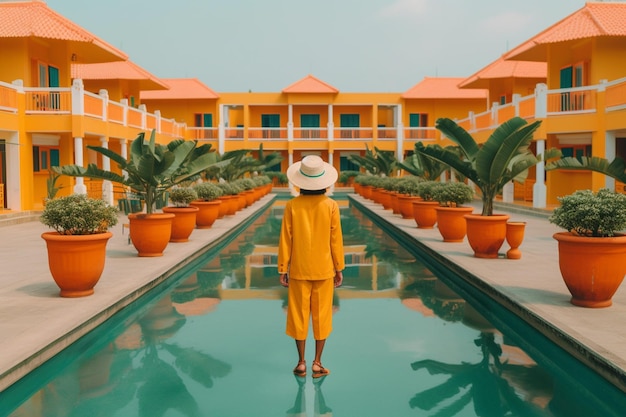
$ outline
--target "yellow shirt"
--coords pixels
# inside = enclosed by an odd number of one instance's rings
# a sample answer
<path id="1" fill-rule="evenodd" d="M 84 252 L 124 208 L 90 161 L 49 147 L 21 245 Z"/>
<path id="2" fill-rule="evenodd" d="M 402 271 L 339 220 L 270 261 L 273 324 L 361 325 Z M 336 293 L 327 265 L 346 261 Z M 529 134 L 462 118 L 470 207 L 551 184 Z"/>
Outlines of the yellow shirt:
<path id="1" fill-rule="evenodd" d="M 278 270 L 279 274 L 289 273 L 289 279 L 310 280 L 328 279 L 335 276 L 335 271 L 342 271 L 345 267 L 342 232 L 340 221 L 340 212 L 337 202 L 324 195 L 301 195 L 287 202 L 283 217 L 279 242 L 278 259 Z"/>

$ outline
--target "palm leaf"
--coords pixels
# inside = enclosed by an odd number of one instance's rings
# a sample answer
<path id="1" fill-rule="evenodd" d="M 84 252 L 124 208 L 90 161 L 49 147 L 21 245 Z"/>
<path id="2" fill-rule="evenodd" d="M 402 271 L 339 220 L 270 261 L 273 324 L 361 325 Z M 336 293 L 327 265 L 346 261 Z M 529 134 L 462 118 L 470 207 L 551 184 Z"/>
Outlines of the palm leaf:
<path id="1" fill-rule="evenodd" d="M 457 153 L 448 148 L 435 147 L 430 145 L 426 146 L 418 142 L 415 146 L 416 151 L 424 155 L 451 167 L 465 177 L 478 184 L 479 180 L 476 174 L 476 171 L 472 168 L 472 164 L 468 161 L 462 160 Z"/>
<path id="2" fill-rule="evenodd" d="M 458 145 L 459 145 L 463 153 L 468 160 L 474 160 L 476 155 L 479 151 L 479 147 L 474 139 L 467 131 L 452 120 L 447 118 L 441 118 L 436 121 L 436 128 L 442 132 L 446 137 Z"/>
<path id="3" fill-rule="evenodd" d="M 589 170 L 601 173 L 622 182 L 626 182 L 626 161 L 620 157 L 616 157 L 613 161 L 609 162 L 606 158 L 596 157 L 582 157 L 579 159 L 572 157 L 567 157 L 554 161 L 553 161 L 546 165 L 546 170 L 562 169 L 577 170 Z"/>

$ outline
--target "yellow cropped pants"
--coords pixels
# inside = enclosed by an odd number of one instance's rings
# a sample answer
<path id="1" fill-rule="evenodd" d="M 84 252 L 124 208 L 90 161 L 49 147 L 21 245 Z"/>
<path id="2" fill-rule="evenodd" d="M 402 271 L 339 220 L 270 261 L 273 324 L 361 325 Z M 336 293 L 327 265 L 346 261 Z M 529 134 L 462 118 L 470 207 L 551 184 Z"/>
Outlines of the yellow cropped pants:
<path id="1" fill-rule="evenodd" d="M 320 280 L 302 280 L 290 279 L 288 289 L 288 300 L 286 334 L 291 337 L 297 340 L 303 340 L 307 339 L 309 322 L 312 321 L 313 331 L 315 340 L 325 340 L 330 334 L 332 330 L 332 308 L 334 285 L 334 280 L 332 278 Z"/>

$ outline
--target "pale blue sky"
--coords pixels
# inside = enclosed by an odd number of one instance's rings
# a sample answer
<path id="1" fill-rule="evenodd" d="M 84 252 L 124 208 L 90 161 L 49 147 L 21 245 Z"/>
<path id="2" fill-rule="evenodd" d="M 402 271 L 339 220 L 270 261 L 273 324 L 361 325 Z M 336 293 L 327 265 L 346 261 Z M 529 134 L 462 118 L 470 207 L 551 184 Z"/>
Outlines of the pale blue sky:
<path id="1" fill-rule="evenodd" d="M 427 76 L 467 77 L 497 59 L 501 55 L 584 6 L 585 0 L 169 0 L 45 0 L 49 7 L 128 54 L 131 60 L 157 77 L 166 78 L 196 77 L 217 92 L 278 91 L 310 73 L 344 92 L 404 92 Z"/>

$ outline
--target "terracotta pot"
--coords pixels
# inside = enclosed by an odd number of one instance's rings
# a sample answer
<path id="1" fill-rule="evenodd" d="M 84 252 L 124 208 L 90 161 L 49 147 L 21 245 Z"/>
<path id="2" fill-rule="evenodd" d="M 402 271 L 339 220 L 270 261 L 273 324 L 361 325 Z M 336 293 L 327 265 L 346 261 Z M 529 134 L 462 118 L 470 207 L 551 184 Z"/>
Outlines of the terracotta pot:
<path id="1" fill-rule="evenodd" d="M 219 217 L 220 211 L 223 204 L 221 200 L 217 199 L 212 201 L 205 201 L 197 200 L 190 203 L 193 206 L 198 208 L 199 210 L 196 216 L 196 220 L 195 224 L 198 229 L 203 229 L 210 228 Z"/>
<path id="2" fill-rule="evenodd" d="M 362 195 L 364 198 L 372 200 L 372 194 L 373 186 L 366 185 L 361 187 Z"/>
<path id="3" fill-rule="evenodd" d="M 107 242 L 113 236 L 110 232 L 88 235 L 61 235 L 56 232 L 46 232 L 41 235 L 46 242 L 47 247 L 49 268 L 54 280 L 61 290 L 59 294 L 63 297 L 81 297 L 90 295 L 94 293 L 94 288 L 100 278 L 104 268 Z"/>
<path id="4" fill-rule="evenodd" d="M 626 273 L 626 235 L 602 238 L 596 237 L 584 237 L 573 235 L 567 231 L 552 235 L 554 239 L 558 241 L 559 259 L 559 265 L 562 277 L 568 289 L 572 295 L 571 303 L 578 306 L 596 308 L 607 307 L 612 304 L 612 297 L 623 280 Z"/>
<path id="5" fill-rule="evenodd" d="M 246 206 L 247 207 L 251 205 L 255 202 L 256 199 L 255 192 L 254 190 L 247 190 L 242 193 L 243 194 L 245 198 Z"/>
<path id="6" fill-rule="evenodd" d="M 400 214 L 399 201 L 399 194 L 395 192 L 391 191 L 390 193 L 390 197 L 392 213 L 395 214 Z"/>
<path id="7" fill-rule="evenodd" d="M 175 216 L 172 220 L 172 230 L 169 242 L 187 242 L 196 225 L 196 216 L 199 210 L 198 207 L 190 207 L 165 207 L 162 209 L 164 213 L 171 213 Z"/>
<path id="8" fill-rule="evenodd" d="M 222 202 L 222 203 L 225 207 L 225 215 L 233 215 L 237 212 L 239 205 L 239 200 L 237 196 L 229 195 L 225 195 L 219 198 Z"/>
<path id="9" fill-rule="evenodd" d="M 519 247 L 523 241 L 526 222 L 507 222 L 506 229 L 506 240 L 510 247 L 510 248 L 507 252 L 507 259 L 521 259 L 521 252 Z"/>
<path id="10" fill-rule="evenodd" d="M 171 225 L 175 214 L 167 213 L 155 213 L 151 214 L 139 213 L 132 213 L 128 215 L 130 223 L 130 238 L 140 257 L 155 257 L 162 256 L 171 236 Z"/>
<path id="11" fill-rule="evenodd" d="M 392 208 L 392 194 L 391 192 L 387 190 L 381 189 L 379 192 L 380 197 L 379 198 L 379 202 L 383 207 L 386 210 L 391 210 Z"/>
<path id="12" fill-rule="evenodd" d="M 510 216 L 502 214 L 497 214 L 489 216 L 483 216 L 479 214 L 467 214 L 465 216 L 467 227 L 467 239 L 474 252 L 474 256 L 480 258 L 497 258 L 499 250 L 504 242 L 506 235 L 506 223 Z"/>
<path id="13" fill-rule="evenodd" d="M 461 242 L 465 239 L 467 229 L 464 215 L 472 213 L 473 209 L 472 207 L 438 207 L 435 207 L 437 223 L 439 231 L 443 238 L 443 242 Z"/>
<path id="14" fill-rule="evenodd" d="M 439 202 L 429 201 L 414 201 L 413 204 L 413 217 L 416 222 L 418 228 L 429 229 L 433 228 L 437 220 L 437 216 L 435 208 L 439 206 Z"/>
<path id="15" fill-rule="evenodd" d="M 405 219 L 413 219 L 413 201 L 421 201 L 420 197 L 407 195 L 399 195 L 398 198 L 400 215 Z"/>

